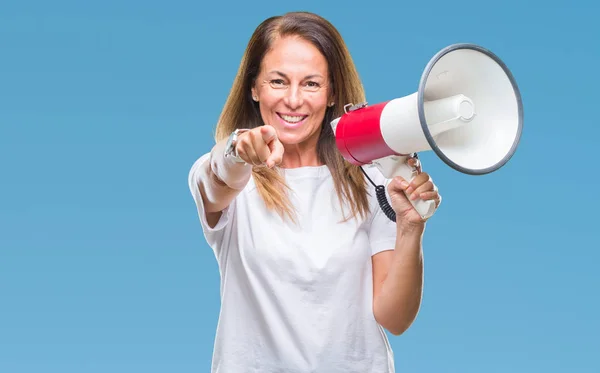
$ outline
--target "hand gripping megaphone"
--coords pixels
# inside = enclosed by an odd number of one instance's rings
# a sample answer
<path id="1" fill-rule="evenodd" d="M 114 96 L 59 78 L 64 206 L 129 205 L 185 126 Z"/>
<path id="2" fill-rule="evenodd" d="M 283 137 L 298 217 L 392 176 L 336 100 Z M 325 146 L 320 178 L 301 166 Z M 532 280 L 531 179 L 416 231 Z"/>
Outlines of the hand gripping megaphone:
<path id="1" fill-rule="evenodd" d="M 344 114 L 330 123 L 334 132 L 337 148 L 348 162 L 359 166 L 375 165 L 387 179 L 400 176 L 409 181 L 415 176 L 416 170 L 406 164 L 407 157 L 423 151 L 433 150 L 441 160 L 457 171 L 471 175 L 483 175 L 497 170 L 507 163 L 516 151 L 523 129 L 523 108 L 520 93 L 514 78 L 505 64 L 493 53 L 478 45 L 464 43 L 451 45 L 439 51 L 428 63 L 422 75 L 417 92 L 410 95 L 371 105 L 364 103 L 348 103 L 344 108 Z M 411 202 L 422 218 L 429 218 L 435 210 L 434 202 L 418 199 Z M 385 188 L 376 185 L 377 195 L 380 206 L 389 218 L 395 222 L 395 215 L 385 197 Z"/>

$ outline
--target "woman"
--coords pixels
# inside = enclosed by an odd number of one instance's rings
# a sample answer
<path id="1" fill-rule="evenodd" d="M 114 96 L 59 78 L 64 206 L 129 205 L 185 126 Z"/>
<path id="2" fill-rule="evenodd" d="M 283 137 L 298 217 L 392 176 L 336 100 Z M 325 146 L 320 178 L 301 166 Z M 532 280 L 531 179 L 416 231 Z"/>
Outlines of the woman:
<path id="1" fill-rule="evenodd" d="M 391 204 L 397 215 L 395 224 L 383 214 L 360 168 L 346 162 L 336 149 L 330 121 L 341 115 L 345 104 L 364 101 L 364 92 L 352 60 L 340 35 L 330 23 L 317 15 L 300 12 L 267 19 L 260 24 L 251 38 L 216 129 L 216 146 L 194 163 L 189 176 L 189 186 L 196 203 L 203 232 L 217 259 L 221 275 L 221 308 L 213 355 L 212 372 L 327 372 L 394 372 L 394 360 L 384 329 L 398 336 L 411 325 L 420 307 L 422 288 L 422 236 L 426 226 L 405 195 L 440 202 L 439 194 L 429 175 L 422 172 L 409 184 L 403 179 L 385 180 L 375 168 L 364 170 L 374 183 L 386 184 Z"/>

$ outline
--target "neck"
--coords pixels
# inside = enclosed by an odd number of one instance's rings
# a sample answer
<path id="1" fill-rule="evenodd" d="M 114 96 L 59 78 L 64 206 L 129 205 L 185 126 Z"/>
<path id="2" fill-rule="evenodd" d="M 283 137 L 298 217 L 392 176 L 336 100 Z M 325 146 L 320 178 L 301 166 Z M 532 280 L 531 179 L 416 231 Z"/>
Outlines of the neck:
<path id="1" fill-rule="evenodd" d="M 284 154 L 280 168 L 294 168 L 312 166 L 321 166 L 323 163 L 319 161 L 317 154 L 317 148 L 316 143 L 311 145 L 305 144 L 284 144 Z"/>

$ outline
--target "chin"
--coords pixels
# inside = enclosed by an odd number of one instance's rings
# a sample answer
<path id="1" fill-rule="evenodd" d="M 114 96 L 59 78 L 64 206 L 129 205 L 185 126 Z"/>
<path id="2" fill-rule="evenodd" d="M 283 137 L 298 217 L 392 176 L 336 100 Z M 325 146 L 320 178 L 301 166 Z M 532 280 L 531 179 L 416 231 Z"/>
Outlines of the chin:
<path id="1" fill-rule="evenodd" d="M 305 138 L 307 137 L 290 134 L 286 134 L 285 132 L 278 131 L 279 133 L 279 139 L 282 144 L 287 145 L 293 145 L 301 143 L 307 139 Z"/>

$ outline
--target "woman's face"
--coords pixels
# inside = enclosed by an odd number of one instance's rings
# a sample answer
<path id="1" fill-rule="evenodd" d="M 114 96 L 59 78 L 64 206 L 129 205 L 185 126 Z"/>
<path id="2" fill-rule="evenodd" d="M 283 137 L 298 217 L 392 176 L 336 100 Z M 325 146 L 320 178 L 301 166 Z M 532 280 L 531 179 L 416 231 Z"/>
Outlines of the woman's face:
<path id="1" fill-rule="evenodd" d="M 315 46 L 301 38 L 293 37 L 277 38 L 271 49 L 265 56 L 262 62 L 260 71 L 252 91 L 253 98 L 259 102 L 260 112 L 264 122 L 274 127 L 277 131 L 280 141 L 285 145 L 305 145 L 316 146 L 329 98 L 328 66 L 325 58 Z"/>

